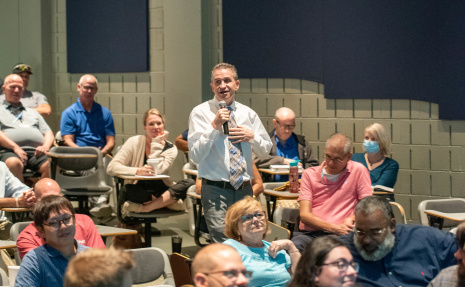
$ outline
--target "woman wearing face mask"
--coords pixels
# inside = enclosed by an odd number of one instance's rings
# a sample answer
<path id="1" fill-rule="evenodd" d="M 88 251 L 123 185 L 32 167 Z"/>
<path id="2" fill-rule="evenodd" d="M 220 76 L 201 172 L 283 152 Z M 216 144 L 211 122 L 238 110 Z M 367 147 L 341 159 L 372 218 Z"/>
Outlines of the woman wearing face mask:
<path id="1" fill-rule="evenodd" d="M 357 153 L 353 154 L 352 159 L 354 161 L 359 162 L 366 166 L 369 171 L 371 180 L 373 186 L 379 185 L 393 188 L 396 182 L 399 166 L 397 161 L 387 157 L 390 153 L 391 142 L 389 137 L 384 128 L 381 124 L 375 123 L 365 128 L 365 133 L 363 146 L 366 153 Z"/>
<path id="2" fill-rule="evenodd" d="M 311 287 L 315 286 L 322 287 L 349 287 L 360 286 L 355 283 L 359 267 L 358 263 L 354 262 L 351 253 L 337 237 L 333 236 L 324 236 L 316 239 L 306 247 L 298 264 L 292 280 L 288 287 Z"/>

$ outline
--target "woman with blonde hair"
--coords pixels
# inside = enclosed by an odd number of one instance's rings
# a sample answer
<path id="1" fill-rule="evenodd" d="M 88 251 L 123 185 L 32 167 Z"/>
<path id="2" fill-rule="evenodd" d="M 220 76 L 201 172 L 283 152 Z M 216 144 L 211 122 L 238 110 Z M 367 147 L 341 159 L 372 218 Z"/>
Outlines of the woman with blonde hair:
<path id="1" fill-rule="evenodd" d="M 393 188 L 397 180 L 397 176 L 399 168 L 398 162 L 388 157 L 390 155 L 391 141 L 389 136 L 382 125 L 378 123 L 374 123 L 366 128 L 365 131 L 363 146 L 365 153 L 354 153 L 351 160 L 362 163 L 369 170 L 372 186 L 380 185 Z"/>
<path id="2" fill-rule="evenodd" d="M 234 204 L 227 210 L 225 221 L 225 235 L 229 238 L 223 243 L 233 247 L 237 250 L 242 259 L 243 263 L 247 270 L 253 271 L 252 277 L 249 281 L 249 286 L 286 286 L 300 259 L 300 253 L 291 240 L 277 240 L 270 243 L 263 240 L 269 231 L 267 217 L 259 202 L 248 196 Z"/>
<path id="3" fill-rule="evenodd" d="M 113 176 L 122 174 L 127 175 L 154 176 L 155 172 L 154 168 L 146 163 L 148 159 L 158 159 L 157 169 L 157 173 L 167 175 L 177 155 L 177 149 L 172 143 L 167 140 L 169 132 L 165 130 L 165 118 L 157 109 L 153 108 L 145 112 L 143 119 L 143 125 L 146 134 L 131 137 L 124 144 L 107 167 L 107 173 Z M 177 203 L 179 199 L 185 199 L 187 190 L 190 185 L 194 184 L 194 180 L 184 180 L 176 184 L 169 179 L 158 180 L 126 181 L 122 191 L 122 216 L 126 217 L 129 212 L 147 212 L 164 207 L 171 206 Z"/>

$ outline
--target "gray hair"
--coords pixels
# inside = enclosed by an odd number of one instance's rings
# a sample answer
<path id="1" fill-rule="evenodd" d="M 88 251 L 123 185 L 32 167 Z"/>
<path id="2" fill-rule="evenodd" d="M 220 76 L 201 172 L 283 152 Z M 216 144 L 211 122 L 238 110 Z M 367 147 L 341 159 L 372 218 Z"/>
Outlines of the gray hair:
<path id="1" fill-rule="evenodd" d="M 238 75 L 237 70 L 234 65 L 226 63 L 218 63 L 220 64 L 216 64 L 212 69 L 211 76 L 212 83 L 213 81 L 213 75 L 215 70 L 222 69 L 229 69 L 231 70 L 235 81 L 239 80 L 238 79 Z"/>
<path id="2" fill-rule="evenodd" d="M 334 143 L 342 142 L 344 143 L 344 147 L 343 150 L 345 154 L 348 154 L 352 149 L 352 140 L 347 136 L 343 134 L 339 133 L 334 133 L 336 134 L 331 135 L 331 137 L 326 141 L 325 148 L 328 149 L 330 145 Z"/>
<path id="3" fill-rule="evenodd" d="M 392 208 L 390 204 L 385 198 L 378 196 L 367 196 L 360 200 L 357 204 L 355 208 L 355 212 L 353 213 L 361 212 L 365 215 L 369 215 L 377 211 L 380 210 L 388 222 L 391 218 L 394 218 L 394 216 Z"/>

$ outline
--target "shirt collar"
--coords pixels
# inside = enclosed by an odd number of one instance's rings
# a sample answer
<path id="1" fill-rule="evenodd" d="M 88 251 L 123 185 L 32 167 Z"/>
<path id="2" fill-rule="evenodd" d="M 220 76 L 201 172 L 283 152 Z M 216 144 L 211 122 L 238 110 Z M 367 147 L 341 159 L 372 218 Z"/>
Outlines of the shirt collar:
<path id="1" fill-rule="evenodd" d="M 4 100 L 2 104 L 3 104 L 4 107 L 8 110 L 12 109 L 10 108 L 21 110 L 25 110 L 25 107 L 21 104 L 23 103 L 19 102 L 19 106 L 17 107 L 15 107 L 10 103 L 5 100 Z"/>
<path id="2" fill-rule="evenodd" d="M 213 105 L 219 109 L 220 108 L 219 106 L 219 102 L 216 97 L 215 95 L 214 98 L 212 100 Z M 234 100 L 230 106 L 233 111 L 236 111 L 235 100 Z"/>
<path id="3" fill-rule="evenodd" d="M 80 101 L 80 98 L 78 98 L 77 101 L 78 111 L 81 112 L 86 112 L 86 111 L 83 107 Z M 95 101 L 92 103 L 92 107 L 90 112 L 91 114 L 94 110 L 96 104 Z"/>

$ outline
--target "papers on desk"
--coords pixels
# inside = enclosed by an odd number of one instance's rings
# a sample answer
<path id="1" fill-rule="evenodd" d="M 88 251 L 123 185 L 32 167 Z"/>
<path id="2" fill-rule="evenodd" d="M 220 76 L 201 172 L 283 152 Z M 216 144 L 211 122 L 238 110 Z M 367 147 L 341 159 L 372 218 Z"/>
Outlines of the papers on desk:
<path id="1" fill-rule="evenodd" d="M 380 185 L 376 185 L 372 187 L 374 191 L 383 192 L 389 192 L 393 193 L 395 189 L 384 186 Z"/>
<path id="2" fill-rule="evenodd" d="M 271 171 L 276 172 L 288 172 L 289 170 L 289 165 L 270 165 L 269 167 Z M 300 165 L 299 167 L 299 171 L 300 173 L 303 172 L 303 169 Z"/>

